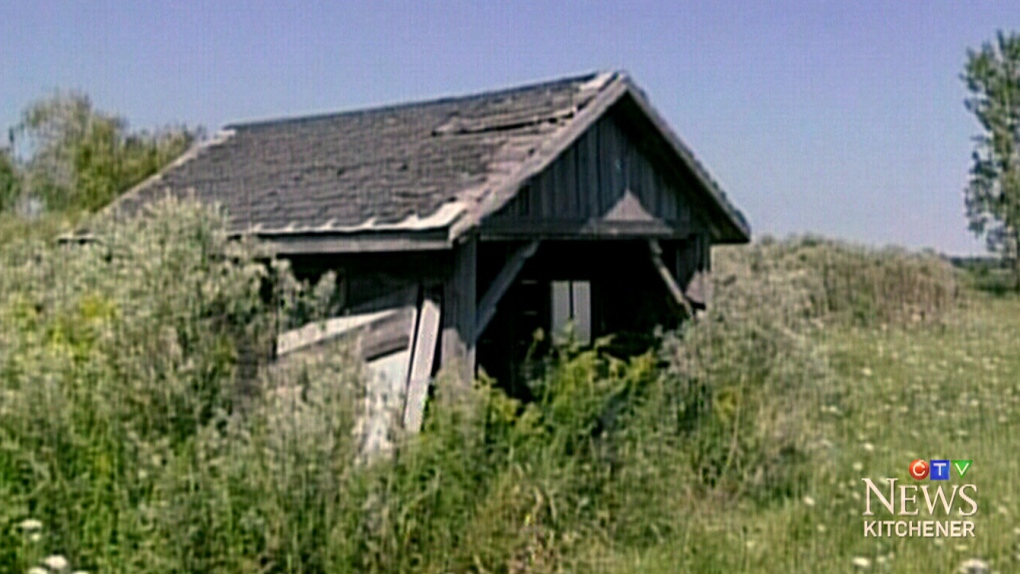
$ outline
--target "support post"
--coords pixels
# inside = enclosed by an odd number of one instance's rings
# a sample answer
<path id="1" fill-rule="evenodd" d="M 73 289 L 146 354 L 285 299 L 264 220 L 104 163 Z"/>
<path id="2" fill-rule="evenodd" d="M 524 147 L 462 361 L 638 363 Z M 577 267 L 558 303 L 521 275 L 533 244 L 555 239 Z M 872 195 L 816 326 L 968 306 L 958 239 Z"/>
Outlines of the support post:
<path id="1" fill-rule="evenodd" d="M 471 236 L 454 248 L 452 265 L 444 285 L 442 312 L 442 331 L 441 368 L 457 367 L 459 379 L 466 385 L 470 385 L 474 378 L 476 361 L 475 350 L 476 304 L 477 258 L 477 237 Z"/>

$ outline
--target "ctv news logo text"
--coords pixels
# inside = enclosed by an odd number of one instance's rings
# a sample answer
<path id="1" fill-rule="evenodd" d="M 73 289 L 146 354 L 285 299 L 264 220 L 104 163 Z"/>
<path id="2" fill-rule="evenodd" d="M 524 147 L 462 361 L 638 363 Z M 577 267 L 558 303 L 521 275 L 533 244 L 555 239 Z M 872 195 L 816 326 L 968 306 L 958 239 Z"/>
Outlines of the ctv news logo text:
<path id="1" fill-rule="evenodd" d="M 870 517 L 888 514 L 890 519 L 866 518 L 864 522 L 864 537 L 974 537 L 974 523 L 966 518 L 974 515 L 979 510 L 976 500 L 977 488 L 975 484 L 954 482 L 954 478 L 961 481 L 971 468 L 972 460 L 933 459 L 929 461 L 919 459 L 911 462 L 907 472 L 913 480 L 901 484 L 897 478 L 886 479 L 884 489 L 869 478 L 862 479 L 866 487 L 864 516 Z M 959 519 L 953 520 L 954 510 Z M 907 519 L 903 517 L 919 517 L 915 519 Z"/>

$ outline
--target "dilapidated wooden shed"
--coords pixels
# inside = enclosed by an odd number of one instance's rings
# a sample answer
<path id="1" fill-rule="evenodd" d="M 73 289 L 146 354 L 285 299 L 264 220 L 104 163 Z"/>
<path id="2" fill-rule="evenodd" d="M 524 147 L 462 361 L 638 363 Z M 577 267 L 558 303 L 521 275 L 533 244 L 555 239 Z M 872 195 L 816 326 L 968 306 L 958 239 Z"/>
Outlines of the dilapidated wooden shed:
<path id="1" fill-rule="evenodd" d="M 423 400 L 428 379 L 442 366 L 455 366 L 467 378 L 480 366 L 512 388 L 537 329 L 556 335 L 568 326 L 581 344 L 611 332 L 649 332 L 657 325 L 669 326 L 708 302 L 711 245 L 749 241 L 749 224 L 624 72 L 587 75 L 470 96 L 323 115 L 232 125 L 120 199 L 120 206 L 136 205 L 170 193 L 222 204 L 230 217 L 233 233 L 257 235 L 290 260 L 299 276 L 313 278 L 328 270 L 336 271 L 345 309 L 340 317 L 279 337 L 278 353 L 286 353 L 341 333 L 359 332 L 365 357 L 377 363 L 411 407 Z M 409 408 L 410 426 L 418 425 L 414 408 Z"/>

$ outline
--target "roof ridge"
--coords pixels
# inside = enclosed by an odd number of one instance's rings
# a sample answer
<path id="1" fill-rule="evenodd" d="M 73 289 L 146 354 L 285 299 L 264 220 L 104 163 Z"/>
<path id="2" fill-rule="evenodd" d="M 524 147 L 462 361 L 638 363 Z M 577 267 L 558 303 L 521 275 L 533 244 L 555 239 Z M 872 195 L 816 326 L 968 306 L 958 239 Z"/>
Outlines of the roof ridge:
<path id="1" fill-rule="evenodd" d="M 532 82 L 524 85 L 519 84 L 477 92 L 406 101 L 367 107 L 264 119 L 246 120 L 228 123 L 221 129 L 226 130 L 243 130 L 273 126 L 324 120 L 328 119 L 380 113 L 390 113 L 395 111 L 429 105 L 437 105 L 461 102 L 477 99 L 485 99 L 503 95 L 508 95 L 573 83 L 587 83 L 604 76 L 611 79 L 615 77 L 625 77 L 626 73 L 620 70 L 596 70 L 582 74 L 565 76 L 553 79 Z M 608 85 L 608 80 L 603 86 Z"/>

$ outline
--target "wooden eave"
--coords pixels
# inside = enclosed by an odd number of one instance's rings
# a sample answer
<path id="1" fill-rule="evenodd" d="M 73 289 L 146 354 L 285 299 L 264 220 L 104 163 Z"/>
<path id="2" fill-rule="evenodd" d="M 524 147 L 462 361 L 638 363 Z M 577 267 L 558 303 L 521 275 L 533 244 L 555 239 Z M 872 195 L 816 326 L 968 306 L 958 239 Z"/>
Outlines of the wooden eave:
<path id="1" fill-rule="evenodd" d="M 252 233 L 251 235 L 267 243 L 277 254 L 286 255 L 308 254 L 430 251 L 450 249 L 455 243 L 450 239 L 447 228 L 411 231 L 377 231 L 370 228 L 356 233 L 336 233 L 318 232 L 275 234 L 267 233 Z M 237 236 L 244 235 L 238 232 Z"/>

